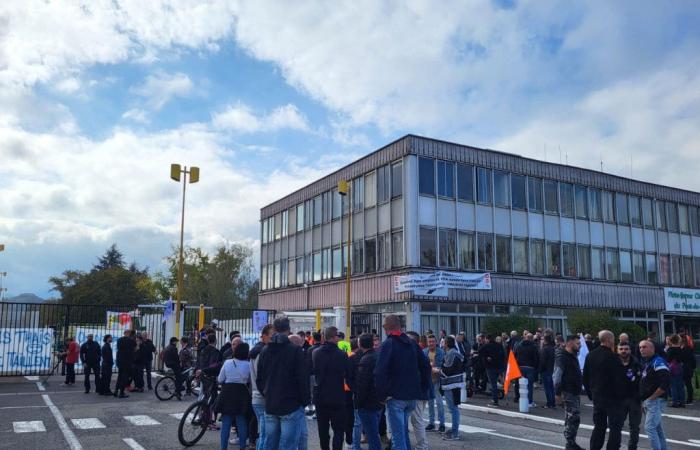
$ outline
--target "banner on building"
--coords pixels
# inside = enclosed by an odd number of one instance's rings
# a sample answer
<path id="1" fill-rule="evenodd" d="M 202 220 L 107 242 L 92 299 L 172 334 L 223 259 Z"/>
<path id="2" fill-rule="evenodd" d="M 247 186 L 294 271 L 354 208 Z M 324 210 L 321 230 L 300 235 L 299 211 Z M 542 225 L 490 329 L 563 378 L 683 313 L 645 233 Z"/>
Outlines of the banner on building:
<path id="1" fill-rule="evenodd" d="M 51 368 L 54 333 L 51 328 L 0 328 L 0 373 L 30 373 Z"/>
<path id="2" fill-rule="evenodd" d="M 264 326 L 268 324 L 269 316 L 268 311 L 262 310 L 254 310 L 252 315 L 253 327 L 253 331 L 257 333 L 261 332 Z"/>
<path id="3" fill-rule="evenodd" d="M 130 312 L 119 312 L 107 311 L 107 332 L 116 338 L 122 336 L 124 330 L 133 329 L 132 324 L 132 317 Z"/>
<path id="4" fill-rule="evenodd" d="M 414 295 L 447 297 L 448 293 L 448 289 L 466 289 L 491 290 L 491 279 L 489 273 L 471 273 L 457 272 L 437 271 L 429 273 L 416 273 L 398 276 L 394 276 L 394 292 L 397 293 L 408 291 L 413 291 Z"/>
<path id="5" fill-rule="evenodd" d="M 700 290 L 696 289 L 668 288 L 664 288 L 665 307 L 667 312 L 679 312 L 700 313 Z"/>

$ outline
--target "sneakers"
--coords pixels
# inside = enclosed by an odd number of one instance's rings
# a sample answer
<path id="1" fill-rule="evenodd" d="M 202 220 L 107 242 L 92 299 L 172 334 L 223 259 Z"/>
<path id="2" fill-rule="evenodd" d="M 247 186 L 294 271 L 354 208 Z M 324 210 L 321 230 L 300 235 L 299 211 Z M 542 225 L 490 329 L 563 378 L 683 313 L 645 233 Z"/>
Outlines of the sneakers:
<path id="1" fill-rule="evenodd" d="M 454 436 L 449 434 L 444 434 L 446 435 L 443 435 L 442 439 L 446 441 L 458 441 L 462 439 L 458 436 Z"/>
<path id="2" fill-rule="evenodd" d="M 441 433 L 444 433 L 445 431 L 445 425 L 443 424 L 442 423 L 439 427 L 438 431 Z"/>
<path id="3" fill-rule="evenodd" d="M 566 450 L 586 450 L 580 446 L 576 443 L 575 442 L 573 443 L 567 443 L 565 449 Z"/>
<path id="4" fill-rule="evenodd" d="M 531 408 L 535 408 L 537 406 L 535 402 L 533 402 L 529 404 L 530 409 Z"/>
<path id="5" fill-rule="evenodd" d="M 430 424 L 426 427 L 426 431 L 435 431 L 435 425 L 431 423 L 432 424 Z"/>
<path id="6" fill-rule="evenodd" d="M 497 402 L 492 401 L 488 403 L 488 406 L 497 407 L 499 406 L 499 403 Z"/>

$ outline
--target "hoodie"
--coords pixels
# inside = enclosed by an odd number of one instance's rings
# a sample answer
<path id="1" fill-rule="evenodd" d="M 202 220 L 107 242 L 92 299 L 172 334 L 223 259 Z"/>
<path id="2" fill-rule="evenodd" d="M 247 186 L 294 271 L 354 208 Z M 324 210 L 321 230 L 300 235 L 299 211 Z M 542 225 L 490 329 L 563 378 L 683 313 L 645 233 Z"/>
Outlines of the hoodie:
<path id="1" fill-rule="evenodd" d="M 279 416 L 287 415 L 309 404 L 309 378 L 302 349 L 290 342 L 286 334 L 276 333 L 268 344 L 264 347 L 257 358 L 257 366 L 256 385 L 265 400 L 265 410 L 267 414 Z"/>
<path id="2" fill-rule="evenodd" d="M 391 335 L 382 343 L 374 372 L 376 392 L 380 400 L 390 397 L 399 400 L 416 400 L 423 397 L 423 392 L 428 391 L 431 380 L 431 368 L 428 360 L 416 343 L 402 332 L 400 335 Z"/>

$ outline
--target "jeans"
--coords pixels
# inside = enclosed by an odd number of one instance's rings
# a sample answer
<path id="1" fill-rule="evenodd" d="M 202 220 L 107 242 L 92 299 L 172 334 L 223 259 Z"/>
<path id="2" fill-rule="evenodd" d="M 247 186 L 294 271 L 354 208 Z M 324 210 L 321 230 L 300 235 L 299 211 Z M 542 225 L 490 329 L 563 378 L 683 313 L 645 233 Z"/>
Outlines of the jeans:
<path id="1" fill-rule="evenodd" d="M 73 363 L 66 363 L 66 373 L 65 384 L 74 384 L 75 382 L 75 364 Z"/>
<path id="2" fill-rule="evenodd" d="M 528 380 L 528 403 L 531 404 L 533 403 L 534 386 L 534 382 L 537 374 L 536 370 L 532 367 L 527 366 L 523 366 L 519 368 L 521 369 L 522 376 Z M 519 386 L 519 380 L 516 380 L 516 386 L 515 390 L 516 394 L 516 398 L 519 398 L 520 391 Z"/>
<path id="3" fill-rule="evenodd" d="M 410 418 L 411 424 L 415 438 L 415 450 L 428 450 L 426 431 L 425 408 L 428 401 L 424 400 L 417 400 L 415 409 L 413 411 Z"/>
<path id="4" fill-rule="evenodd" d="M 358 409 L 358 415 L 359 417 L 368 442 L 369 450 L 382 450 L 381 440 L 379 434 L 379 424 L 382 413 L 382 410 L 378 410 Z"/>
<path id="5" fill-rule="evenodd" d="M 233 423 L 234 416 L 230 415 L 221 415 L 221 435 L 220 450 L 226 450 L 228 447 L 230 434 Z M 248 436 L 248 424 L 244 414 L 235 415 L 236 426 L 238 431 L 239 443 L 241 449 L 245 449 Z"/>
<path id="6" fill-rule="evenodd" d="M 408 432 L 408 423 L 412 412 L 416 405 L 416 400 L 405 400 L 389 399 L 387 403 L 388 420 L 391 430 L 392 450 L 410 450 L 410 440 Z"/>
<path id="7" fill-rule="evenodd" d="M 308 427 L 304 416 L 302 419 L 300 422 L 300 434 L 298 443 L 297 450 L 308 450 Z"/>
<path id="8" fill-rule="evenodd" d="M 252 407 L 256 416 L 258 424 L 258 438 L 256 442 L 256 450 L 263 450 L 264 448 L 266 438 L 265 415 L 265 405 L 253 404 Z"/>
<path id="9" fill-rule="evenodd" d="M 439 424 L 441 426 L 445 426 L 445 410 L 443 401 L 443 397 L 439 391 L 440 386 L 438 381 L 433 382 L 435 397 L 434 399 L 428 399 L 429 411 L 429 417 L 428 421 L 429 425 L 434 425 L 435 421 L 435 404 L 437 404 L 437 408 Z"/>
<path id="10" fill-rule="evenodd" d="M 280 416 L 265 413 L 265 443 L 264 450 L 297 450 L 301 429 L 300 421 L 305 420 L 304 413 L 304 407 L 300 406 L 298 409 L 289 414 Z"/>
<path id="11" fill-rule="evenodd" d="M 460 395 L 461 391 L 460 389 L 454 389 L 445 391 L 445 399 L 447 403 L 448 408 L 451 413 L 452 429 L 451 433 L 452 437 L 459 437 L 460 414 L 458 405 L 455 401 L 455 395 L 458 396 Z"/>
<path id="12" fill-rule="evenodd" d="M 361 450 L 361 444 L 362 426 L 361 422 L 359 418 L 359 414 L 357 409 L 354 409 L 354 421 L 352 433 L 352 446 L 353 450 Z"/>
<path id="13" fill-rule="evenodd" d="M 489 382 L 490 382 L 491 388 L 492 401 L 497 404 L 498 402 L 498 378 L 500 373 L 498 369 L 487 369 L 487 374 Z"/>
<path id="14" fill-rule="evenodd" d="M 100 370 L 99 363 L 95 364 L 89 364 L 85 363 L 83 367 L 84 367 L 84 383 L 85 391 L 89 393 L 91 385 L 90 382 L 90 377 L 91 373 L 94 374 L 95 391 L 98 392 L 100 389 L 100 373 L 99 375 Z"/>
<path id="15" fill-rule="evenodd" d="M 316 410 L 319 439 L 319 443 L 322 450 L 329 450 L 330 439 L 329 426 L 333 431 L 333 437 L 332 446 L 333 450 L 341 450 L 343 446 L 343 440 L 345 429 L 346 414 L 344 406 L 332 406 L 316 404 Z"/>
<path id="16" fill-rule="evenodd" d="M 672 400 L 672 405 L 685 405 L 685 388 L 683 379 L 683 375 L 672 375 L 670 378 L 670 388 Z"/>
<path id="17" fill-rule="evenodd" d="M 606 447 L 608 450 L 620 448 L 622 426 L 624 422 L 624 411 L 622 406 L 618 400 L 606 400 L 594 399 L 593 418 L 594 427 L 590 439 L 590 450 L 601 450 L 605 441 L 606 430 L 609 428 L 608 442 Z"/>
<path id="18" fill-rule="evenodd" d="M 628 417 L 629 435 L 628 450 L 636 450 L 638 445 L 641 419 L 642 417 L 642 409 L 640 400 L 633 398 L 627 398 L 622 401 L 623 409 L 623 419 Z"/>
<path id="19" fill-rule="evenodd" d="M 653 400 L 646 400 L 643 402 L 643 406 L 646 412 L 645 423 L 645 428 L 652 450 L 667 450 L 666 440 L 662 425 L 662 414 L 666 406 L 666 399 L 658 398 Z"/>
<path id="20" fill-rule="evenodd" d="M 555 407 L 555 394 L 553 380 L 553 372 L 542 372 L 541 375 L 542 382 L 545 393 L 546 399 L 546 407 Z"/>

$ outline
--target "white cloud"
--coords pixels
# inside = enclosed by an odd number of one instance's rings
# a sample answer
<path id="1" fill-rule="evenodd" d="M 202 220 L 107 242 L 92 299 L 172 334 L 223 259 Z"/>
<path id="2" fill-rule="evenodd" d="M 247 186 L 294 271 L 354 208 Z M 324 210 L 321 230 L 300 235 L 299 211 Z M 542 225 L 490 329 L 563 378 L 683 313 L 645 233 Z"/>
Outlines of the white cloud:
<path id="1" fill-rule="evenodd" d="M 145 110 L 137 108 L 133 108 L 123 113 L 121 117 L 125 119 L 131 120 L 138 123 L 147 124 L 150 122 L 147 112 Z"/>
<path id="2" fill-rule="evenodd" d="M 81 86 L 80 82 L 77 78 L 73 77 L 69 77 L 59 81 L 54 84 L 55 89 L 62 93 L 69 94 L 74 94 L 79 90 Z"/>
<path id="3" fill-rule="evenodd" d="M 145 99 L 149 108 L 156 111 L 160 109 L 173 98 L 178 97 L 186 97 L 193 93 L 194 85 L 189 77 L 183 73 L 179 73 L 170 74 L 160 71 L 146 77 L 144 83 L 131 89 L 133 93 Z"/>
<path id="4" fill-rule="evenodd" d="M 266 115 L 256 116 L 249 106 L 239 103 L 238 104 L 229 106 L 222 111 L 213 115 L 212 120 L 212 124 L 217 128 L 243 133 L 254 133 L 268 131 L 275 131 L 286 129 L 308 132 L 310 128 L 306 118 L 298 109 L 295 105 L 289 104 L 275 108 L 273 111 Z"/>

